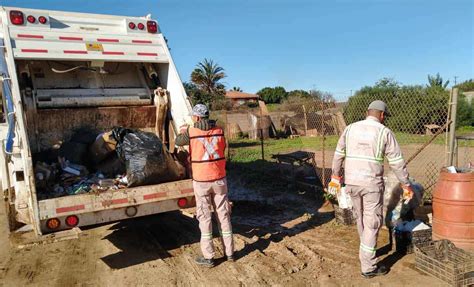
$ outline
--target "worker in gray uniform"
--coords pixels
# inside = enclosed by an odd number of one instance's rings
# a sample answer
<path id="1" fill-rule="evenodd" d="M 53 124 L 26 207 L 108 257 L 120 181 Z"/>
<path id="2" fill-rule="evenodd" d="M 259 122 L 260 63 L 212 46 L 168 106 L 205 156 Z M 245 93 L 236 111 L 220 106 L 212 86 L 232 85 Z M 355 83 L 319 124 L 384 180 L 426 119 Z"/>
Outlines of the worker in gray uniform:
<path id="1" fill-rule="evenodd" d="M 408 172 L 398 143 L 392 131 L 384 125 L 384 120 L 390 115 L 386 104 L 382 101 L 376 100 L 369 105 L 366 119 L 347 126 L 340 138 L 337 145 L 332 165 L 332 176 L 329 185 L 330 193 L 340 189 L 342 182 L 346 183 L 346 192 L 351 196 L 353 208 L 357 221 L 357 227 L 360 240 L 359 258 L 361 263 L 362 276 L 366 278 L 387 274 L 385 266 L 377 266 L 376 249 L 377 237 L 383 221 L 383 203 L 384 183 L 383 179 L 384 169 L 384 158 L 386 157 L 391 168 L 399 180 L 404 191 L 404 199 L 409 200 L 413 195 L 413 191 L 410 185 Z M 344 177 L 340 174 L 344 163 Z"/>

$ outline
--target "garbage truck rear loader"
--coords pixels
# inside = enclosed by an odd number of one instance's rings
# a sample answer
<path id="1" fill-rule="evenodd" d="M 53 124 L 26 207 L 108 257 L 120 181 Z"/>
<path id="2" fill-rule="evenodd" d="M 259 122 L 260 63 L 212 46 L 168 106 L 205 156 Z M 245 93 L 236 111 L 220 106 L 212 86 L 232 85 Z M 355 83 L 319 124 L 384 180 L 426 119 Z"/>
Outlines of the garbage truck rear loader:
<path id="1" fill-rule="evenodd" d="M 146 17 L 129 17 L 4 7 L 0 7 L 1 30 L 0 37 L 3 48 L 0 52 L 3 108 L 3 121 L 0 125 L 2 148 L 0 155 L 0 171 L 10 224 L 12 228 L 17 224 L 31 224 L 37 235 L 71 228 L 176 210 L 192 206 L 194 202 L 191 179 L 186 179 L 158 184 L 54 197 L 45 197 L 38 194 L 38 178 L 35 174 L 35 157 L 70 140 L 78 130 L 85 129 L 106 132 L 118 126 L 137 130 L 155 132 L 157 120 L 157 107 L 153 101 L 155 89 L 159 88 L 167 92 L 169 111 L 167 115 L 166 138 L 161 139 L 173 149 L 172 139 L 179 126 L 190 122 L 190 104 L 157 21 Z"/>

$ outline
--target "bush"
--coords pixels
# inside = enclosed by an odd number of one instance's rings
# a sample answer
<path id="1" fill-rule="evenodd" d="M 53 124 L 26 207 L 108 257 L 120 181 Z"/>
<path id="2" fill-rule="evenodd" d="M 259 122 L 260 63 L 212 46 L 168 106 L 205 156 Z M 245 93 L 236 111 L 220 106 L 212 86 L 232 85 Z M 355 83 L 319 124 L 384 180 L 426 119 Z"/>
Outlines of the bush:
<path id="1" fill-rule="evenodd" d="M 456 127 L 469 126 L 474 126 L 474 106 L 472 102 L 470 104 L 467 100 L 465 95 L 464 94 L 460 94 L 458 99 L 457 114 L 457 118 Z"/>
<path id="2" fill-rule="evenodd" d="M 276 87 L 272 88 L 268 87 L 266 87 L 257 92 L 257 93 L 260 97 L 265 103 L 280 103 L 280 102 L 288 97 L 288 93 L 286 91 L 283 87 Z"/>
<path id="3" fill-rule="evenodd" d="M 344 110 L 344 114 L 347 124 L 362 120 L 366 117 L 367 108 L 370 103 L 375 100 L 381 100 L 387 103 L 390 112 L 392 116 L 387 119 L 386 124 L 394 131 L 413 133 L 424 133 L 426 124 L 435 124 L 442 126 L 446 123 L 447 109 L 449 96 L 449 92 L 438 88 L 424 88 L 420 86 L 405 86 L 401 87 L 393 87 L 371 90 L 363 89 L 350 98 Z"/>

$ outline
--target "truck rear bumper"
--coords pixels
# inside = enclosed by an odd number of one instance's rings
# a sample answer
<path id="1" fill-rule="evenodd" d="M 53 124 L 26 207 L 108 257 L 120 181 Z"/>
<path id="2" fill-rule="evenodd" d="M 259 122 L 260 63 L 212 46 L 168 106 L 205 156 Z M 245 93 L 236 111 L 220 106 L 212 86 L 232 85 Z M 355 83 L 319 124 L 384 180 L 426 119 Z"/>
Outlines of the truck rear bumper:
<path id="1" fill-rule="evenodd" d="M 117 190 L 96 194 L 87 194 L 75 195 L 43 200 L 39 200 L 39 213 L 41 232 L 45 233 L 68 229 L 78 226 L 83 226 L 109 222 L 113 221 L 165 212 L 191 207 L 195 205 L 194 195 L 192 187 L 192 181 L 188 179 L 174 182 Z M 50 220 L 56 220 L 55 228 L 51 228 Z M 66 220 L 70 217 L 77 217 L 69 220 Z M 71 225 L 71 222 L 76 224 Z"/>

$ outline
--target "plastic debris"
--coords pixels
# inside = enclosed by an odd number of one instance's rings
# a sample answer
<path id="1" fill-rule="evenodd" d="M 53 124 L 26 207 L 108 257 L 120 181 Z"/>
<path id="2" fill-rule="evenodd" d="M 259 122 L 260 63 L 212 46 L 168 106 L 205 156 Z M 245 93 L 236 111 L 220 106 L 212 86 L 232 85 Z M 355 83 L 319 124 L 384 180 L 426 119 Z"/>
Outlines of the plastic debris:
<path id="1" fill-rule="evenodd" d="M 396 225 L 395 229 L 398 231 L 405 232 L 412 232 L 414 231 L 427 230 L 432 228 L 419 220 L 414 220 L 412 221 L 406 221 L 400 222 Z"/>
<path id="2" fill-rule="evenodd" d="M 103 192 L 124 189 L 128 187 L 166 182 L 186 178 L 186 168 L 179 163 L 167 150 L 160 140 L 154 134 L 118 127 L 110 131 L 97 134 L 96 132 L 86 130 L 74 134 L 70 142 L 60 142 L 50 149 L 39 152 L 33 155 L 35 161 L 34 172 L 37 194 L 39 199 L 44 199 L 89 193 L 99 194 Z"/>

